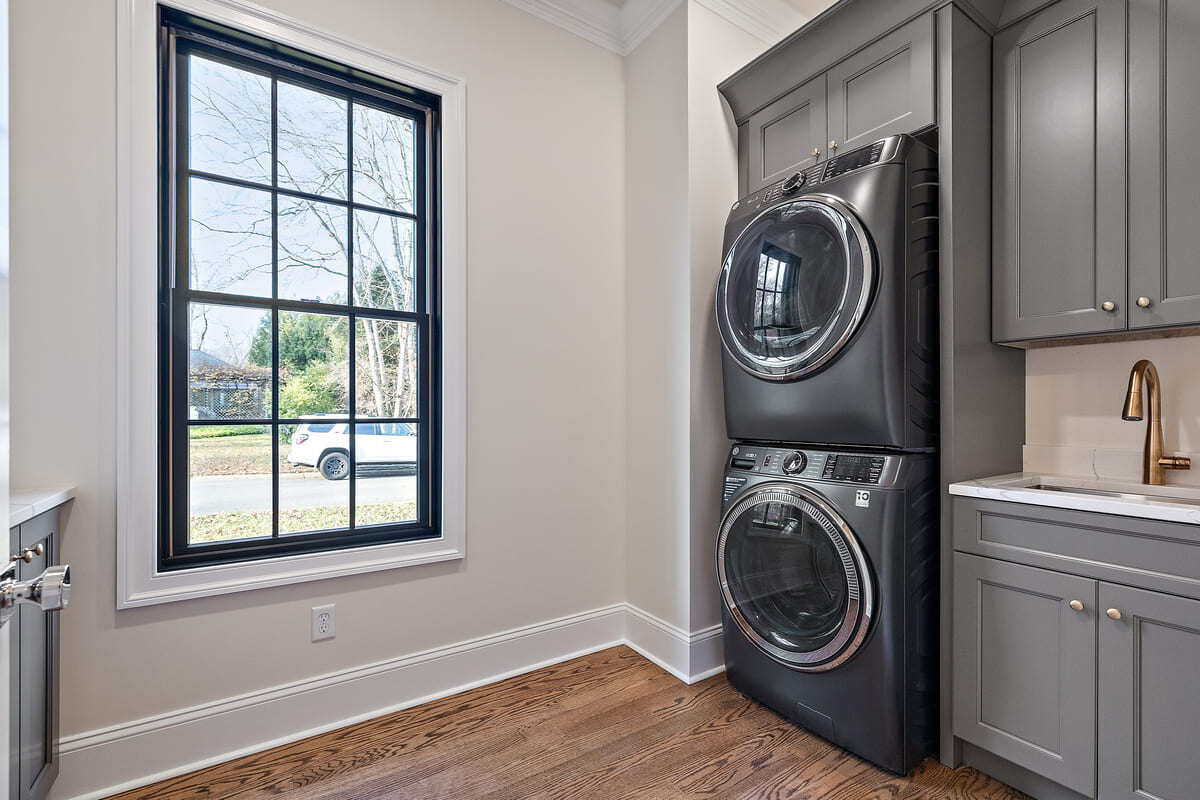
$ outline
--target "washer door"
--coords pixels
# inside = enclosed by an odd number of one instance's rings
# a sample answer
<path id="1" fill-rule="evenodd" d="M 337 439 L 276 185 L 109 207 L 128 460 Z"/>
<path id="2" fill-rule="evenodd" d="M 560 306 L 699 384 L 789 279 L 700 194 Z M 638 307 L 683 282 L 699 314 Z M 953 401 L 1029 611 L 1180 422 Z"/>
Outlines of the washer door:
<path id="1" fill-rule="evenodd" d="M 719 331 L 725 349 L 743 369 L 758 377 L 773 380 L 796 380 L 820 370 L 844 348 L 866 315 L 874 283 L 874 266 L 867 234 L 849 207 L 831 195 L 809 195 L 767 210 L 754 219 L 737 238 L 724 262 L 717 289 L 716 304 Z"/>
<path id="2" fill-rule="evenodd" d="M 772 658 L 792 668 L 807 671 L 825 671 L 842 664 L 859 650 L 869 630 L 875 594 L 864 554 L 850 527 L 821 497 L 802 487 L 785 484 L 768 484 L 757 488 L 732 506 L 723 519 L 718 540 L 717 567 L 722 595 L 734 621 L 751 641 Z"/>

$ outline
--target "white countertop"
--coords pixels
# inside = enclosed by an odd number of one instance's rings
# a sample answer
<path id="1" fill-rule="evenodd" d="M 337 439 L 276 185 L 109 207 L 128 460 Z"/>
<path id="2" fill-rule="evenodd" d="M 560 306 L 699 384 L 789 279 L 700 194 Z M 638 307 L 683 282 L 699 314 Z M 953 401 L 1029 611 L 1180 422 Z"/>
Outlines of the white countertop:
<path id="1" fill-rule="evenodd" d="M 75 494 L 74 486 L 50 489 L 21 491 L 10 494 L 10 528 L 23 523 L 74 498 Z"/>
<path id="2" fill-rule="evenodd" d="M 1141 484 L 1099 480 L 1091 478 L 1023 472 L 959 482 L 950 485 L 949 492 L 953 495 L 1052 507 L 1200 525 L 1200 488 L 1169 486 L 1149 486 Z M 1032 488 L 1041 484 L 1115 493 L 1122 496 L 1113 496 Z"/>

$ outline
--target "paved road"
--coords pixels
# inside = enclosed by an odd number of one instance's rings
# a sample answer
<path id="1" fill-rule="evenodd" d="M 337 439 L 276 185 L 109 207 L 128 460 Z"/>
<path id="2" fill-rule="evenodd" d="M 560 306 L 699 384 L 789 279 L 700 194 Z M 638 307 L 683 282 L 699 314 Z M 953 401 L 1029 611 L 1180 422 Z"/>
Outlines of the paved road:
<path id="1" fill-rule="evenodd" d="M 271 510 L 271 477 L 267 475 L 244 476 L 220 476 L 195 478 L 191 483 L 190 511 L 194 515 L 236 511 Z M 314 474 L 280 475 L 281 506 L 292 508 L 344 504 L 348 501 L 349 481 L 327 481 Z M 363 503 L 399 502 L 413 501 L 416 497 L 416 477 L 411 475 L 359 477 L 356 489 L 356 502 Z"/>

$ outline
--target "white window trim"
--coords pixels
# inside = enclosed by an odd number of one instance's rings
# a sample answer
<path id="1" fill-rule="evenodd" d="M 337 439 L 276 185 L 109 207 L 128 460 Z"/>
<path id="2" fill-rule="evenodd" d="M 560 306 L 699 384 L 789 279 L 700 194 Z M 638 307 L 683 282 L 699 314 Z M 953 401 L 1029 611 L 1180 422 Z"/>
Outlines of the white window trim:
<path id="1" fill-rule="evenodd" d="M 157 124 L 156 92 L 158 23 L 155 0 L 120 0 L 118 4 L 117 101 L 117 286 L 116 308 L 117 362 L 117 607 L 122 609 L 465 557 L 466 495 L 466 195 L 465 81 L 336 37 L 243 0 L 165 0 L 161 3 L 434 93 L 441 97 L 442 199 L 442 534 L 439 539 L 387 544 L 164 572 L 157 570 L 157 444 Z"/>

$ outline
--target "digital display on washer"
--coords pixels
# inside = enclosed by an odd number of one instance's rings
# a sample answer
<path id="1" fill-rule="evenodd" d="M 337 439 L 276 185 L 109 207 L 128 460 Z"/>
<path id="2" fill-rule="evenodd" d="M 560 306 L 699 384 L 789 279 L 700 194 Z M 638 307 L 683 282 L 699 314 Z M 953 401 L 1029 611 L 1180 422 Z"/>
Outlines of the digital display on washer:
<path id="1" fill-rule="evenodd" d="M 885 461 L 884 457 L 838 454 L 828 456 L 823 474 L 823 478 L 859 483 L 869 483 L 874 484 L 879 482 Z"/>
<path id="2" fill-rule="evenodd" d="M 827 164 L 823 179 L 828 180 L 838 177 L 850 171 L 878 162 L 882 154 L 884 142 L 880 141 L 870 148 L 864 148 L 830 160 Z"/>

